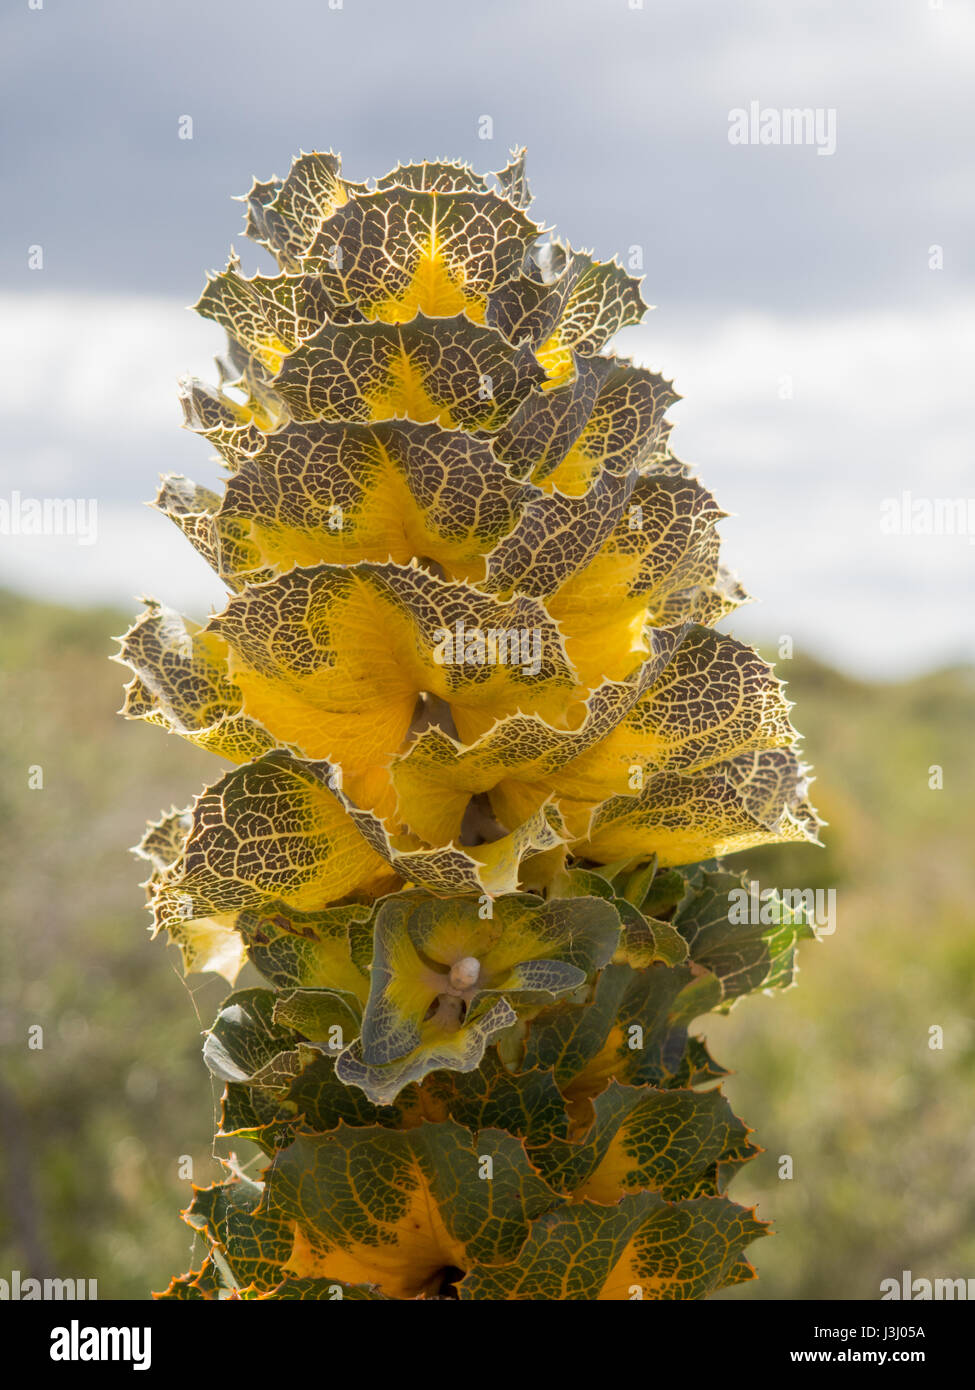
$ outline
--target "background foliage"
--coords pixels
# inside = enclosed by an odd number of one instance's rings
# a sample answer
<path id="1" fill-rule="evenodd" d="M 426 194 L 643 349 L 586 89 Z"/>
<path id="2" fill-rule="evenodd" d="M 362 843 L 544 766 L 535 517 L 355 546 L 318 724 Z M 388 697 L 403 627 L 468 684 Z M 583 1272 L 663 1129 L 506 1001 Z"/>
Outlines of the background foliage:
<path id="1" fill-rule="evenodd" d="M 975 1137 L 963 1103 L 975 1076 L 975 943 L 967 878 L 973 833 L 971 703 L 975 672 L 946 670 L 892 686 L 850 680 L 801 654 L 780 666 L 816 764 L 815 798 L 828 822 L 825 850 L 780 846 L 736 857 L 764 887 L 837 887 L 837 933 L 823 943 L 802 946 L 800 988 L 779 999 L 747 1000 L 727 1018 L 705 1021 L 714 1052 L 735 1071 L 724 1089 L 766 1149 L 733 1183 L 731 1196 L 773 1219 L 780 1236 L 751 1248 L 761 1278 L 722 1297 L 876 1299 L 880 1279 L 910 1268 L 916 1276 L 967 1276 L 975 1267 Z M 206 1027 L 228 987 L 215 976 L 180 978 L 177 952 L 148 942 L 137 883 L 141 869 L 117 847 L 136 840 L 146 819 L 213 775 L 214 759 L 181 741 L 114 718 L 122 673 L 106 659 L 126 617 L 106 610 L 79 612 L 0 594 L 0 843 L 6 866 L 0 882 L 0 1133 L 0 1272 L 97 1279 L 100 1297 L 140 1298 L 190 1263 L 191 1234 L 174 1216 L 190 1195 L 177 1173 L 180 1155 L 191 1155 L 198 1185 L 221 1176 L 210 1146 L 214 1123 L 194 1021 Z M 778 1156 L 793 1155 L 795 1180 L 778 1180 Z M 928 767 L 944 766 L 944 790 L 928 789 Z M 44 1027 L 44 1049 L 27 1049 L 27 1029 Z M 28 767 L 43 767 L 44 789 L 28 789 Z M 928 1029 L 944 1028 L 944 1050 L 928 1049 Z"/>

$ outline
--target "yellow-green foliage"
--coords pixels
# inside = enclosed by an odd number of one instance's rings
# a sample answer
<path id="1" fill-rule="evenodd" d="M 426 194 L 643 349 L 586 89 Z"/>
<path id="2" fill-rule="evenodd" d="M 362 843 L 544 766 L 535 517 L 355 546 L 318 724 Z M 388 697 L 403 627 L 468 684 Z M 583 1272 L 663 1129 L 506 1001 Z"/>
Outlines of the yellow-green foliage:
<path id="1" fill-rule="evenodd" d="M 805 917 L 774 899 L 746 918 L 730 910 L 743 881 L 716 858 L 772 841 L 815 841 L 817 825 L 781 684 L 754 650 L 713 627 L 746 596 L 718 561 L 720 509 L 669 445 L 670 382 L 608 352 L 611 336 L 645 312 L 638 284 L 620 268 L 547 238 L 530 218 L 522 154 L 494 176 L 448 162 L 403 166 L 371 185 L 349 183 L 333 154 L 311 154 L 248 194 L 248 233 L 277 256 L 279 274 L 245 278 L 236 259 L 208 283 L 197 309 L 226 327 L 230 344 L 219 387 L 185 383 L 186 421 L 217 448 L 228 469 L 222 494 L 170 476 L 156 499 L 228 586 L 227 607 L 201 626 L 152 601 L 121 643 L 131 672 L 124 712 L 171 730 L 235 765 L 186 808 L 151 824 L 142 842 L 154 926 L 180 944 L 186 968 L 235 977 L 248 957 L 268 983 L 230 995 L 207 1037 L 206 1061 L 225 1087 L 221 1133 L 254 1140 L 269 1157 L 261 1182 L 239 1175 L 197 1193 L 186 1217 L 210 1246 L 203 1267 L 173 1282 L 169 1296 L 606 1300 L 699 1297 L 752 1276 L 742 1251 L 765 1228 L 724 1189 L 755 1148 L 713 1082 L 722 1074 L 688 1024 L 750 991 L 788 985 Z"/>

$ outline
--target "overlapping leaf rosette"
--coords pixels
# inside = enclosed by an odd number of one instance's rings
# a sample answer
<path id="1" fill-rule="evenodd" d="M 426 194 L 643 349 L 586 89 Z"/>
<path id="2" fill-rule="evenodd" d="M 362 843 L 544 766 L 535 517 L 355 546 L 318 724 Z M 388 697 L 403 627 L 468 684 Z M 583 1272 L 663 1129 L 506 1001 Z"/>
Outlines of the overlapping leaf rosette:
<path id="1" fill-rule="evenodd" d="M 175 731 L 233 764 L 187 808 L 150 826 L 142 845 L 154 924 L 180 945 L 186 968 L 235 975 L 248 957 L 268 983 L 230 996 L 207 1039 L 207 1062 L 226 1083 L 222 1134 L 256 1141 L 270 1161 L 257 1183 L 233 1166 L 226 1182 L 197 1193 L 186 1218 L 207 1236 L 204 1267 L 173 1282 L 170 1297 L 606 1299 L 697 1297 L 752 1274 L 741 1252 L 765 1227 L 724 1195 L 729 1176 L 756 1150 L 713 1083 L 722 1073 L 687 1025 L 745 992 L 790 982 L 796 940 L 810 929 L 774 905 L 760 924 L 732 925 L 727 896 L 740 880 L 709 860 L 768 841 L 814 839 L 817 826 L 781 685 L 755 651 L 713 627 L 746 596 L 718 561 L 718 505 L 669 447 L 670 382 L 604 350 L 611 336 L 645 312 L 637 282 L 617 264 L 568 249 L 530 219 L 522 153 L 486 179 L 454 162 L 402 166 L 372 185 L 347 182 L 334 154 L 300 155 L 284 180 L 255 183 L 247 197 L 247 233 L 275 255 L 279 273 L 245 277 L 236 259 L 208 283 L 197 308 L 229 333 L 218 387 L 184 383 L 186 422 L 217 449 L 228 471 L 222 493 L 167 476 L 156 500 L 227 585 L 227 607 L 200 627 L 154 601 L 122 640 L 121 659 L 133 669 L 124 712 Z"/>

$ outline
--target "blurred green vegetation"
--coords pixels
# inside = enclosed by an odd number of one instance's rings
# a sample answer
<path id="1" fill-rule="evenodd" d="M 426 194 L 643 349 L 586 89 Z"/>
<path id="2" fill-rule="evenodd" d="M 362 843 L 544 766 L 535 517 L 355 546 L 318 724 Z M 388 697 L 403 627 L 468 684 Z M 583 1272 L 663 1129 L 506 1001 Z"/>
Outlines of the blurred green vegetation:
<path id="1" fill-rule="evenodd" d="M 734 1108 L 753 1129 L 766 1151 L 744 1169 L 731 1190 L 738 1201 L 757 1204 L 778 1234 L 750 1249 L 760 1280 L 727 1293 L 724 1297 L 877 1299 L 881 1280 L 908 1269 L 925 1278 L 975 1276 L 975 912 L 972 901 L 975 670 L 946 670 L 890 685 L 859 683 L 812 661 L 779 662 L 809 759 L 817 766 L 812 798 L 827 822 L 822 850 L 803 846 L 767 847 L 739 857 L 762 886 L 836 888 L 835 933 L 802 948 L 798 986 L 780 996 L 746 1000 L 726 1018 L 706 1021 L 711 1050 L 736 1073 L 724 1087 Z M 794 1178 L 779 1179 L 779 1158 L 792 1155 Z M 942 768 L 943 789 L 931 788 L 932 767 Z M 931 1028 L 943 1029 L 943 1047 L 931 1048 Z"/>
<path id="2" fill-rule="evenodd" d="M 127 622 L 120 613 L 59 608 L 0 594 L 0 839 L 4 853 L 0 956 L 0 1278 L 16 1267 L 24 1274 L 97 1279 L 99 1297 L 141 1298 L 188 1265 L 193 1234 L 176 1216 L 190 1198 L 190 1183 L 177 1177 L 180 1155 L 191 1155 L 197 1183 L 211 1182 L 220 1171 L 211 1154 L 215 1100 L 200 1055 L 200 1034 L 227 987 L 218 977 L 201 976 L 182 983 L 175 950 L 149 941 L 139 881 L 147 875 L 125 849 L 138 841 L 146 817 L 187 801 L 219 764 L 183 741 L 116 717 L 126 672 L 107 660 Z M 43 1028 L 43 1048 L 28 1048 L 28 1029 Z M 43 789 L 29 789 L 29 768 L 42 769 Z"/>
<path id="3" fill-rule="evenodd" d="M 975 924 L 971 898 L 974 672 L 951 669 L 894 685 L 865 684 L 801 656 L 780 664 L 818 777 L 813 796 L 827 820 L 826 848 L 772 848 L 739 857 L 762 887 L 836 888 L 836 934 L 803 948 L 800 987 L 780 997 L 746 1000 L 729 1016 L 702 1024 L 716 1057 L 735 1072 L 725 1088 L 765 1151 L 735 1181 L 732 1194 L 774 1221 L 779 1236 L 751 1248 L 761 1279 L 725 1297 L 876 1299 L 881 1279 L 908 1269 L 927 1278 L 975 1275 L 975 1117 L 970 1102 L 975 1074 Z M 110 610 L 75 611 L 0 593 L 0 840 L 4 853 L 0 947 L 0 1272 L 97 1279 L 99 1297 L 141 1298 L 190 1265 L 193 1235 L 176 1216 L 191 1194 L 178 1166 L 186 1154 L 201 1185 L 220 1175 L 211 1148 L 218 1094 L 202 1064 L 200 1035 L 227 989 L 217 976 L 181 978 L 177 952 L 147 938 L 138 862 L 125 855 L 148 817 L 187 801 L 218 769 L 217 761 L 170 735 L 115 717 L 126 672 L 106 661 L 127 618 Z M 944 789 L 929 788 L 929 767 L 943 767 Z M 29 1028 L 43 1028 L 43 1049 L 28 1048 Z M 779 1156 L 789 1154 L 794 1178 L 779 1179 Z M 943 1049 L 928 1047 L 933 1025 L 944 1029 Z M 35 767 L 42 768 L 43 788 L 28 785 Z"/>

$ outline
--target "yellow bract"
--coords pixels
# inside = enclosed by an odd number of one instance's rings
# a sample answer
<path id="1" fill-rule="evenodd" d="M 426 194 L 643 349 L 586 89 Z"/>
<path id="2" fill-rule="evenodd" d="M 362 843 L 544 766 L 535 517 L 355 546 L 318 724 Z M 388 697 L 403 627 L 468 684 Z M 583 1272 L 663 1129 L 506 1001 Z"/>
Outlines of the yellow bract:
<path id="1" fill-rule="evenodd" d="M 379 1284 L 389 1298 L 412 1299 L 436 1293 L 444 1267 L 457 1267 L 466 1262 L 463 1244 L 448 1232 L 423 1174 L 413 1164 L 407 1181 L 412 1180 L 407 1203 L 394 1222 L 384 1227 L 381 1241 L 349 1242 L 348 1246 L 316 1247 L 299 1225 L 295 1223 L 293 1250 L 282 1272 L 297 1278 L 321 1278 L 353 1284 Z"/>
<path id="2" fill-rule="evenodd" d="M 435 422 L 446 428 L 455 424 L 450 408 L 434 401 L 428 393 L 425 375 L 421 366 L 409 356 L 404 348 L 389 357 L 382 382 L 367 395 L 370 411 L 369 418 L 376 421 L 404 418 L 420 423 Z M 390 318 L 388 322 L 405 322 L 414 315 Z"/>
<path id="3" fill-rule="evenodd" d="M 450 263 L 433 232 L 421 251 L 408 287 L 397 296 L 363 306 L 365 317 L 389 323 L 405 323 L 421 313 L 430 317 L 448 317 L 464 312 L 475 322 L 483 324 L 487 298 L 466 289 L 463 263 Z M 431 418 L 409 414 L 412 419 Z"/>
<path id="4" fill-rule="evenodd" d="M 367 887 L 366 855 L 390 875 L 444 892 L 543 885 L 568 857 L 603 861 L 655 854 L 662 865 L 687 863 L 775 839 L 810 838 L 816 831 L 799 760 L 750 771 L 740 760 L 795 746 L 781 691 L 749 649 L 729 638 L 681 636 L 724 615 L 744 595 L 717 565 L 716 503 L 670 451 L 665 410 L 676 397 L 669 381 L 604 352 L 607 339 L 645 310 L 636 279 L 619 266 L 541 239 L 517 164 L 498 174 L 499 193 L 463 165 L 403 165 L 371 188 L 342 180 L 334 154 L 300 155 L 286 179 L 252 187 L 247 228 L 280 259 L 281 275 L 244 278 L 236 259 L 207 285 L 198 308 L 227 328 L 231 343 L 220 392 L 188 387 L 189 420 L 221 450 L 232 472 L 223 498 L 178 479 L 169 486 L 165 508 L 237 593 L 201 633 L 188 626 L 181 651 L 157 655 L 129 636 L 124 654 L 136 672 L 126 709 L 243 763 L 275 747 L 333 768 L 333 795 L 305 782 L 293 805 L 305 827 L 327 812 L 332 844 L 316 872 L 286 885 L 292 907 L 320 906 Z M 208 880 L 197 907 L 208 915 L 235 894 L 283 893 L 269 872 L 274 827 L 267 827 L 267 855 L 210 857 L 207 873 L 227 876 L 226 892 Z"/>

